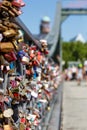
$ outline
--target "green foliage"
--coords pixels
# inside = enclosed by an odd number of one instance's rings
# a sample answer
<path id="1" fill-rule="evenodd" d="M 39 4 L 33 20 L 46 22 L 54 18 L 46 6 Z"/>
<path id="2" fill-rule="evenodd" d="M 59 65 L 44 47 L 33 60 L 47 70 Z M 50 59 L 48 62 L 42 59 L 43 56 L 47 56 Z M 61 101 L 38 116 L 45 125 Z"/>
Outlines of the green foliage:
<path id="1" fill-rule="evenodd" d="M 63 52 L 63 60 L 66 62 L 65 67 L 67 67 L 68 60 L 69 61 L 78 61 L 79 60 L 83 62 L 85 58 L 86 60 L 87 58 L 87 43 L 84 44 L 80 42 L 63 42 L 62 46 Z"/>

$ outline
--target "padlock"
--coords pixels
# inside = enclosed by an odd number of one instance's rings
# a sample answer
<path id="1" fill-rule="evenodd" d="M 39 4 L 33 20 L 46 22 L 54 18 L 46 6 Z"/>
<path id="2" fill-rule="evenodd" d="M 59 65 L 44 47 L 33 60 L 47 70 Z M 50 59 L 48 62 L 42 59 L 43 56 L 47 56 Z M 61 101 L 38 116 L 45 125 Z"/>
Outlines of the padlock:
<path id="1" fill-rule="evenodd" d="M 9 62 L 12 62 L 17 60 L 16 54 L 12 51 L 6 54 L 4 54 L 4 58 Z"/>
<path id="2" fill-rule="evenodd" d="M 11 126 L 8 124 L 3 126 L 4 128 L 4 130 L 13 130 Z"/>
<path id="3" fill-rule="evenodd" d="M 34 46 L 29 47 L 29 50 L 34 50 L 34 52 L 37 48 L 37 47 L 33 45 Z"/>
<path id="4" fill-rule="evenodd" d="M 24 130 L 32 130 L 30 129 L 32 128 L 28 127 Z"/>
<path id="5" fill-rule="evenodd" d="M 32 74 L 31 71 L 32 70 L 26 69 L 26 75 L 31 75 Z"/>
<path id="6" fill-rule="evenodd" d="M 43 53 L 47 55 L 48 53 L 49 55 L 49 52 L 47 48 L 47 41 L 42 39 L 40 40 L 42 47 L 42 49 L 41 49 Z"/>
<path id="7" fill-rule="evenodd" d="M 13 0 L 12 5 L 20 8 L 21 7 L 25 6 L 25 2 L 24 4 L 23 0 Z"/>
<path id="8" fill-rule="evenodd" d="M 20 43 L 24 42 L 24 38 L 22 37 L 18 39 L 18 43 Z"/>
<path id="9" fill-rule="evenodd" d="M 16 38 L 18 42 L 19 43 L 23 43 L 24 41 L 23 32 L 20 30 L 18 30 L 18 36 L 17 34 Z"/>
<path id="10" fill-rule="evenodd" d="M 11 43 L 13 42 L 0 42 L 0 52 L 7 53 L 8 53 L 15 50 L 15 48 L 13 44 Z"/>
<path id="11" fill-rule="evenodd" d="M 4 68 L 3 72 L 7 73 L 8 71 L 9 73 L 10 68 L 9 64 L 8 66 L 4 66 Z"/>
<path id="12" fill-rule="evenodd" d="M 20 124 L 21 123 L 25 124 L 26 120 L 23 116 L 20 120 Z"/>
<path id="13" fill-rule="evenodd" d="M 11 12 L 15 14 L 15 17 L 20 15 L 22 12 L 18 9 L 14 7 L 11 7 Z"/>
<path id="14" fill-rule="evenodd" d="M 12 81 L 11 79 L 10 84 L 12 88 L 16 88 L 17 86 L 17 81 L 13 80 Z"/>
<path id="15" fill-rule="evenodd" d="M 14 39 L 12 39 L 12 43 L 16 51 L 19 51 L 19 47 L 16 40 Z"/>
<path id="16" fill-rule="evenodd" d="M 8 13 L 8 8 L 1 6 L 4 8 L 1 13 L 2 19 L 4 20 L 8 20 L 10 16 L 9 11 Z"/>
<path id="17" fill-rule="evenodd" d="M 21 50 L 19 51 L 18 52 L 18 56 L 21 58 L 27 54 L 22 50 Z"/>
<path id="18" fill-rule="evenodd" d="M 5 19 L 3 24 L 7 27 L 10 28 L 19 29 L 19 26 L 14 23 L 9 21 L 9 20 L 6 21 Z"/>
<path id="19" fill-rule="evenodd" d="M 3 70 L 4 66 L 8 66 L 9 64 L 5 59 L 3 55 L 0 55 L 0 61 L 1 65 L 0 63 L 1 67 L 1 70 Z"/>
<path id="20" fill-rule="evenodd" d="M 18 34 L 17 30 L 11 28 L 3 32 L 4 37 L 9 38 L 14 37 Z"/>
<path id="21" fill-rule="evenodd" d="M 2 89 L 0 89 L 0 111 L 3 112 L 4 108 L 4 90 Z"/>
<path id="22" fill-rule="evenodd" d="M 1 23 L 0 24 L 0 31 L 4 32 L 5 31 L 9 28 L 5 26 Z"/>
<path id="23" fill-rule="evenodd" d="M 10 8 L 12 5 L 10 1 L 4 0 L 2 2 L 2 4 L 3 6 L 8 7 Z"/>
<path id="24" fill-rule="evenodd" d="M 16 6 L 12 6 L 12 3 L 8 1 L 7 2 L 6 0 L 2 2 L 2 4 L 1 8 L 6 11 L 8 11 L 8 13 L 9 13 L 11 17 L 15 17 L 19 15 L 20 15 L 20 11 L 16 8 L 14 7 Z"/>
<path id="25" fill-rule="evenodd" d="M 25 130 L 25 125 L 22 123 L 20 123 L 19 128 L 21 130 Z"/>
<path id="26" fill-rule="evenodd" d="M 6 110 L 4 110 L 3 115 L 4 117 L 9 118 L 13 115 L 13 110 L 10 108 Z"/>
<path id="27" fill-rule="evenodd" d="M 16 14 L 11 10 L 8 11 L 8 12 L 11 17 L 16 17 Z"/>
<path id="28" fill-rule="evenodd" d="M 25 64 L 29 64 L 29 57 L 27 56 L 23 56 L 21 60 L 22 63 Z"/>
<path id="29" fill-rule="evenodd" d="M 37 118 L 34 122 L 34 126 L 38 126 L 39 124 L 39 122 Z"/>

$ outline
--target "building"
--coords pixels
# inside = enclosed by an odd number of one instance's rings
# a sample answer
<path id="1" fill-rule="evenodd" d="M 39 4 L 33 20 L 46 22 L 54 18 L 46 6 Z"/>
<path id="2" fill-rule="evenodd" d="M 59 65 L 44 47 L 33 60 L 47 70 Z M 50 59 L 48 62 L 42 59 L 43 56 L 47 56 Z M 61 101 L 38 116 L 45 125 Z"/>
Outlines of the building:
<path id="1" fill-rule="evenodd" d="M 78 35 L 71 39 L 70 41 L 75 42 L 79 41 L 80 42 L 85 43 L 86 41 L 82 35 L 83 34 L 78 34 Z"/>

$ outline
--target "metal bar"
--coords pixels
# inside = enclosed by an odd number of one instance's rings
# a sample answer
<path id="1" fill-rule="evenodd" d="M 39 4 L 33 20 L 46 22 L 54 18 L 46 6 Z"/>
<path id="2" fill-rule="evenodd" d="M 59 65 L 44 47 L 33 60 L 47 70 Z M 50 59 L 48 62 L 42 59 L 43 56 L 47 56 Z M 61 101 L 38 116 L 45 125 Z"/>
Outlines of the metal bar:
<path id="1" fill-rule="evenodd" d="M 7 87 L 8 79 L 8 73 L 6 74 L 4 74 L 4 83 L 3 84 L 4 94 L 6 94 Z"/>
<path id="2" fill-rule="evenodd" d="M 61 17 L 61 23 L 62 23 L 71 15 L 65 15 Z"/>
<path id="3" fill-rule="evenodd" d="M 61 19 L 61 2 L 58 2 L 57 5 L 56 9 L 56 13 L 54 23 L 51 31 L 47 37 L 46 38 L 47 42 L 48 40 L 48 46 L 50 46 L 49 50 L 50 49 L 49 57 L 52 57 L 54 54 L 57 47 L 59 36 L 60 25 Z"/>
<path id="4" fill-rule="evenodd" d="M 61 124 L 61 115 L 62 101 L 62 97 L 63 85 L 61 84 L 58 89 L 57 91 L 57 95 L 55 95 L 54 101 L 51 108 L 52 109 L 49 114 L 51 115 L 47 115 L 49 116 L 45 118 L 50 118 L 48 119 L 50 120 L 46 119 L 46 121 L 45 121 L 47 125 L 45 127 L 44 126 L 42 130 L 54 130 L 52 129 L 56 130 L 60 130 Z"/>
<path id="5" fill-rule="evenodd" d="M 61 35 L 62 33 L 60 28 L 60 70 L 62 73 L 62 59 L 63 61 L 62 56 L 62 44 Z"/>
<path id="6" fill-rule="evenodd" d="M 87 9 L 80 8 L 79 10 L 79 8 L 77 9 L 73 8 L 75 9 L 66 8 L 64 9 L 62 9 L 62 16 L 71 15 L 83 15 L 87 14 Z"/>

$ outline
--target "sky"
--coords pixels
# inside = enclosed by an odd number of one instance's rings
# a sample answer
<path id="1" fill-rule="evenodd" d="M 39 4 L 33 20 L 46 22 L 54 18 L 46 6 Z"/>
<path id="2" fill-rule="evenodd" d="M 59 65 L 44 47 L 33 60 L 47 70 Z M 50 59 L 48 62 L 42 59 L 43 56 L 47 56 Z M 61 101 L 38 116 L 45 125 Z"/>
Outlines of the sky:
<path id="1" fill-rule="evenodd" d="M 24 1 L 26 4 L 26 6 L 22 8 L 23 13 L 20 17 L 25 24 L 33 34 L 38 34 L 39 32 L 39 27 L 40 21 L 43 16 L 49 16 L 51 20 L 51 27 L 52 27 L 54 20 L 56 9 L 56 3 L 59 1 L 57 0 L 24 0 Z M 81 33 L 86 41 L 87 39 L 87 15 L 83 16 L 70 16 L 63 22 L 62 27 L 62 39 L 63 37 L 64 41 L 68 41 L 74 37 L 78 34 Z M 86 9 L 87 5 L 87 0 L 59 0 L 62 2 L 62 6 L 65 7 L 85 7 Z"/>

